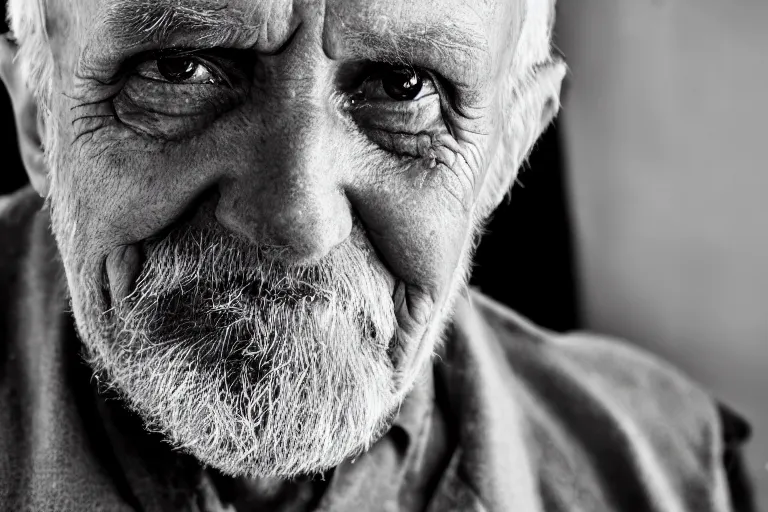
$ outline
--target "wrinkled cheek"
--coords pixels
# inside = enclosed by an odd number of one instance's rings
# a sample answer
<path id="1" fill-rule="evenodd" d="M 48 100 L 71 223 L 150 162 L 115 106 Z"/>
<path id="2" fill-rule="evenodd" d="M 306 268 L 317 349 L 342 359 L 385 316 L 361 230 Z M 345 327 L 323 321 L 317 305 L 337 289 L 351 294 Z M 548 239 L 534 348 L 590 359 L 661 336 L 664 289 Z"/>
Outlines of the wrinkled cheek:
<path id="1" fill-rule="evenodd" d="M 442 181 L 404 174 L 393 174 L 388 181 L 379 180 L 368 186 L 360 185 L 348 191 L 349 197 L 360 217 L 375 249 L 396 282 L 392 299 L 395 307 L 398 326 L 397 341 L 392 351 L 391 356 L 402 385 L 409 386 L 422 364 L 430 355 L 444 325 L 452 292 L 457 289 L 456 283 L 464 277 L 464 256 L 471 245 L 473 231 L 472 214 L 461 203 L 452 199 L 453 193 L 442 186 Z"/>
<path id="2" fill-rule="evenodd" d="M 73 150 L 62 149 L 62 153 L 56 156 L 55 171 L 51 173 L 51 184 L 48 203 L 53 231 L 65 271 L 72 308 L 78 330 L 87 347 L 111 335 L 111 326 L 104 316 L 110 305 L 105 285 L 105 275 L 104 256 L 110 244 L 106 227 L 110 224 L 104 208 L 105 201 L 116 194 L 109 187 L 111 182 L 100 177 L 92 162 L 78 165 L 81 160 Z"/>
<path id="3" fill-rule="evenodd" d="M 68 271 L 81 273 L 90 265 L 96 265 L 91 261 L 108 243 L 108 226 L 112 225 L 110 206 L 118 201 L 122 194 L 114 188 L 114 181 L 100 168 L 99 163 L 78 151 L 71 150 L 65 152 L 57 158 L 56 172 L 52 178 L 51 194 L 49 199 L 51 210 L 53 229 L 63 258 Z"/>
<path id="4" fill-rule="evenodd" d="M 109 306 L 107 270 L 109 256 L 118 249 L 138 243 L 167 226 L 189 205 L 191 200 L 210 181 L 212 172 L 199 155 L 181 154 L 183 147 L 167 148 L 163 151 L 137 140 L 103 135 L 90 144 L 61 145 L 59 154 L 54 156 L 55 171 L 52 175 L 50 202 L 53 228 L 65 268 L 75 311 L 98 306 L 102 309 L 89 312 L 90 316 L 101 313 Z M 97 288 L 100 299 L 87 305 L 78 297 L 93 293 L 91 288 Z M 82 308 L 76 305 L 83 302 Z"/>

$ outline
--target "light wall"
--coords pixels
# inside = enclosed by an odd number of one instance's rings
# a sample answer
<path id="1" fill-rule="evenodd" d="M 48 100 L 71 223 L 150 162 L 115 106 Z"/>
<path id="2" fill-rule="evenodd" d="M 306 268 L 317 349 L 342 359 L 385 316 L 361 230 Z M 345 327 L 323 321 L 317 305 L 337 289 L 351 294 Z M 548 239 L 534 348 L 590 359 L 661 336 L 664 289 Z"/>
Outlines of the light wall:
<path id="1" fill-rule="evenodd" d="M 572 69 L 563 118 L 569 167 L 569 188 L 574 215 L 584 320 L 589 328 L 626 337 L 670 359 L 747 417 L 756 431 L 748 450 L 750 468 L 760 494 L 762 510 L 768 510 L 768 208 L 768 0 L 560 0 L 558 41 Z"/>

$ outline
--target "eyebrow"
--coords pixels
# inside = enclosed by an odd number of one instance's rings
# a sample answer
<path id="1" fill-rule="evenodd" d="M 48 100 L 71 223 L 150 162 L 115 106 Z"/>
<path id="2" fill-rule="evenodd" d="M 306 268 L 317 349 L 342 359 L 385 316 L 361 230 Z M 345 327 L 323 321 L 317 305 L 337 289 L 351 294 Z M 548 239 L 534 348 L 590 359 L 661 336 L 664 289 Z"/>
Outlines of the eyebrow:
<path id="1" fill-rule="evenodd" d="M 354 58 L 430 67 L 460 85 L 471 87 L 477 85 L 490 71 L 490 54 L 487 39 L 477 32 L 453 25 L 447 31 L 445 27 L 412 27 L 409 31 L 395 33 L 390 31 L 378 31 L 360 27 L 348 31 L 342 36 L 344 56 Z"/>
<path id="2" fill-rule="evenodd" d="M 168 45 L 177 34 L 194 35 L 197 42 L 207 46 L 216 46 L 236 39 L 246 31 L 254 32 L 259 28 L 245 22 L 245 13 L 229 6 L 226 2 L 207 0 L 186 0 L 182 2 L 171 0 L 115 0 L 106 11 L 103 21 L 111 39 L 124 47 L 140 46 L 151 43 L 162 45 Z"/>

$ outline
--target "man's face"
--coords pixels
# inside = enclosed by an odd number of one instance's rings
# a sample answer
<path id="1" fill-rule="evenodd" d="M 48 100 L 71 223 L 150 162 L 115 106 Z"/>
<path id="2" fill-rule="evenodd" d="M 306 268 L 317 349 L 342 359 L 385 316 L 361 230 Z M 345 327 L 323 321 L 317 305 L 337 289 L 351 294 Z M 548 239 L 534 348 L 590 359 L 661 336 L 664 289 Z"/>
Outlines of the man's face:
<path id="1" fill-rule="evenodd" d="M 203 0 L 78 0 L 75 7 L 49 1 L 55 67 L 51 118 L 57 139 L 49 154 L 52 218 L 70 289 L 77 324 L 94 366 L 149 423 L 204 462 L 232 474 L 287 476 L 329 468 L 373 442 L 430 357 L 465 275 L 479 219 L 489 208 L 491 164 L 503 142 L 509 151 L 508 174 L 512 175 L 530 142 L 501 139 L 506 118 L 517 116 L 505 102 L 521 20 L 521 2 L 460 0 L 370 2 L 362 0 L 295 1 Z"/>

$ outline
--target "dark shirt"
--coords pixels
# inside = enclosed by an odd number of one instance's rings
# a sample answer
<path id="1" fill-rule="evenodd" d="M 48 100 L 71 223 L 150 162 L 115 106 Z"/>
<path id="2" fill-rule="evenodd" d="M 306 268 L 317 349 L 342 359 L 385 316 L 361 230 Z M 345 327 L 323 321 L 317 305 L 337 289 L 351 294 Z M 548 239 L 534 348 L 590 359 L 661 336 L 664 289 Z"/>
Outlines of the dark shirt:
<path id="1" fill-rule="evenodd" d="M 410 395 L 393 427 L 366 453 L 337 467 L 324 481 L 303 481 L 293 490 L 307 494 L 305 504 L 322 511 L 520 511 L 723 512 L 733 510 L 723 460 L 727 448 L 745 437 L 734 421 L 724 424 L 715 402 L 701 388 L 671 366 L 625 343 L 584 334 L 559 335 L 534 326 L 508 309 L 473 291 L 459 299 L 449 331 L 431 370 Z M 249 506 L 245 483 L 222 478 L 142 428 L 141 422 L 98 386 L 79 356 L 81 349 L 68 308 L 66 285 L 42 201 L 28 189 L 0 201 L 0 511 L 224 511 Z"/>

